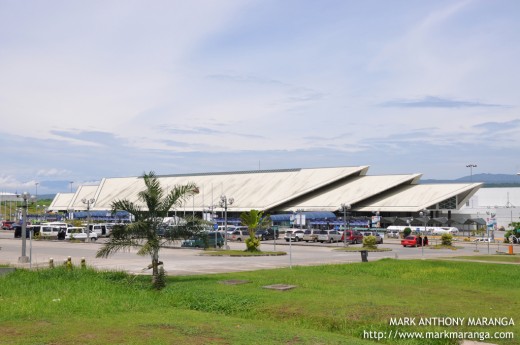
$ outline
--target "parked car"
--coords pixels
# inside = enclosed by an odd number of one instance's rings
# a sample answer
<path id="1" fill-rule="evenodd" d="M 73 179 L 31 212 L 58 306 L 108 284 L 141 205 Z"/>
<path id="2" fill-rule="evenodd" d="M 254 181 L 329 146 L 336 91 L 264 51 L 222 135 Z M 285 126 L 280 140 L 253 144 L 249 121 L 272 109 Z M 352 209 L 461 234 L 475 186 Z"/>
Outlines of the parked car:
<path id="1" fill-rule="evenodd" d="M 40 230 L 40 236 L 43 238 L 58 238 L 58 234 L 62 231 L 66 231 L 67 227 L 65 226 L 54 226 L 46 224 L 42 224 Z"/>
<path id="2" fill-rule="evenodd" d="M 421 246 L 422 242 L 421 244 L 418 239 L 419 237 L 414 235 L 410 235 L 401 240 L 401 245 L 404 247 L 411 246 L 418 247 L 416 246 Z"/>
<path id="3" fill-rule="evenodd" d="M 493 243 L 495 242 L 495 239 L 491 238 L 487 238 L 483 237 L 485 238 L 478 238 L 474 239 L 474 242 L 481 242 L 488 243 L 486 242 Z M 513 241 L 510 242 L 514 243 Z"/>
<path id="4" fill-rule="evenodd" d="M 273 240 L 278 238 L 278 234 L 275 230 L 271 228 L 266 228 L 268 229 L 260 229 L 255 232 L 255 237 L 261 240 Z"/>
<path id="5" fill-rule="evenodd" d="M 287 242 L 291 241 L 294 242 L 303 241 L 304 231 L 302 230 L 287 230 L 285 234 L 284 238 L 286 241 Z"/>
<path id="6" fill-rule="evenodd" d="M 2 229 L 5 230 L 13 230 L 13 225 L 16 223 L 13 221 L 2 221 Z"/>
<path id="7" fill-rule="evenodd" d="M 77 240 L 81 240 L 85 241 L 87 238 L 87 233 L 85 229 L 86 228 L 78 227 L 70 227 L 65 230 L 65 239 L 69 240 L 73 239 Z M 89 240 L 92 242 L 96 241 L 98 238 L 98 236 L 96 232 L 90 232 L 88 235 Z"/>
<path id="8" fill-rule="evenodd" d="M 386 234 L 387 238 L 399 238 L 399 230 L 387 230 Z"/>
<path id="9" fill-rule="evenodd" d="M 363 233 L 363 237 L 372 236 L 376 237 L 376 243 L 379 244 L 383 244 L 383 236 L 377 232 L 373 232 L 369 231 Z"/>
<path id="10" fill-rule="evenodd" d="M 325 242 L 330 242 L 328 243 L 336 242 L 340 241 L 343 235 L 336 230 L 322 230 L 318 235 L 318 236 L 317 240 L 322 243 Z"/>
<path id="11" fill-rule="evenodd" d="M 318 235 L 321 230 L 315 229 L 308 229 L 304 231 L 303 240 L 307 242 L 312 241 L 312 242 L 316 242 L 318 239 Z"/>
<path id="12" fill-rule="evenodd" d="M 249 231 L 247 230 L 234 230 L 228 239 L 232 241 L 244 241 L 245 239 L 249 237 Z"/>
<path id="13" fill-rule="evenodd" d="M 111 224 L 89 224 L 89 229 L 91 233 L 93 232 L 97 234 L 99 238 L 100 237 L 109 237 L 112 230 L 113 225 Z"/>
<path id="14" fill-rule="evenodd" d="M 181 243 L 181 247 L 206 248 L 215 247 L 215 242 L 217 247 L 221 248 L 224 244 L 224 238 L 221 232 L 217 232 L 211 231 L 213 232 L 202 233 L 198 235 L 194 236 L 187 240 L 185 240 Z"/>
<path id="15" fill-rule="evenodd" d="M 345 237 L 344 237 L 346 234 L 346 242 L 350 243 L 351 244 L 357 244 L 362 243 L 363 237 L 363 236 L 359 231 L 353 230 L 348 230 L 340 233 L 342 234 L 341 241 L 345 241 Z"/>
<path id="16" fill-rule="evenodd" d="M 14 230 L 14 238 L 21 238 L 22 236 L 22 225 L 17 223 L 15 223 L 11 225 L 12 230 Z M 30 230 L 27 226 L 26 233 L 26 238 L 29 238 L 30 236 Z"/>

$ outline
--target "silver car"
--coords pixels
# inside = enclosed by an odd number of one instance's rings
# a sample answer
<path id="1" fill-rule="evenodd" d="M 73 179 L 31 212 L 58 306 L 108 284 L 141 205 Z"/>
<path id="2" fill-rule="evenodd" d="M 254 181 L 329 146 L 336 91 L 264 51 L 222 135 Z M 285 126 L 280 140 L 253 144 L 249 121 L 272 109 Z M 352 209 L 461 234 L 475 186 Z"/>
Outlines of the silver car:
<path id="1" fill-rule="evenodd" d="M 319 232 L 317 240 L 322 243 L 325 242 L 329 242 L 329 243 L 342 241 L 341 240 L 342 236 L 342 234 L 336 230 L 323 230 Z"/>
<path id="2" fill-rule="evenodd" d="M 372 236 L 376 237 L 376 243 L 379 244 L 383 244 L 383 236 L 377 232 L 373 232 L 369 231 L 363 233 L 363 237 Z"/>

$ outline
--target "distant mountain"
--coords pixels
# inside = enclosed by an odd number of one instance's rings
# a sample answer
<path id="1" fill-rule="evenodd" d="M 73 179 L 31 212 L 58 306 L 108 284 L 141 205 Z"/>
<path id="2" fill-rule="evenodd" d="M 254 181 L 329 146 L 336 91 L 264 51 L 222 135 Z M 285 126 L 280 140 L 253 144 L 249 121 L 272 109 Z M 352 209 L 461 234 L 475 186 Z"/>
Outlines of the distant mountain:
<path id="1" fill-rule="evenodd" d="M 470 182 L 479 183 L 479 182 L 484 183 L 484 187 L 520 187 L 520 176 L 516 175 L 502 174 L 495 174 L 482 173 L 478 174 L 474 174 L 473 176 L 466 176 L 456 179 L 451 180 L 447 180 L 425 179 L 419 182 L 423 184 L 446 183 L 472 183 Z"/>

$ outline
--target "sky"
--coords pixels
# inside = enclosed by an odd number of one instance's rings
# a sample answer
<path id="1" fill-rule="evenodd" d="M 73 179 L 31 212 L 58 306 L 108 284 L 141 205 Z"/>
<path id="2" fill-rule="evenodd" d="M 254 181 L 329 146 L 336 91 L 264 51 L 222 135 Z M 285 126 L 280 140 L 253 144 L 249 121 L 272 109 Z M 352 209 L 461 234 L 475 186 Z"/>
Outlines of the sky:
<path id="1" fill-rule="evenodd" d="M 451 179 L 471 174 L 467 164 L 476 164 L 471 173 L 494 173 L 515 174 L 520 171 L 520 113 L 519 108 L 520 72 L 520 2 L 515 0 L 412 1 L 286 0 L 244 0 L 136 1 L 0 0 L 0 190 L 5 192 L 24 191 L 43 193 L 65 192 L 107 177 L 138 176 L 150 171 L 167 174 L 370 165 L 368 175 L 422 173 L 424 179 Z"/>

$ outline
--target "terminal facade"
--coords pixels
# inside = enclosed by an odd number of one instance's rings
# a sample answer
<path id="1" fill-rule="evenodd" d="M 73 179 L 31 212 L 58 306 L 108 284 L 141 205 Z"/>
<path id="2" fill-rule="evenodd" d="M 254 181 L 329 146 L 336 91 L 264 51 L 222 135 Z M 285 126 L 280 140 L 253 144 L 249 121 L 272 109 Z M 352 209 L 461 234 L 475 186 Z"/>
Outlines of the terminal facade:
<path id="1" fill-rule="evenodd" d="M 470 213 L 461 218 L 459 210 L 467 205 L 483 183 L 460 183 L 420 184 L 421 174 L 367 175 L 370 166 L 348 167 L 311 168 L 167 175 L 157 176 L 164 190 L 193 181 L 199 188 L 199 193 L 191 198 L 180 208 L 172 210 L 172 215 L 181 216 L 189 212 L 206 218 L 215 216 L 220 219 L 225 211 L 232 222 L 242 212 L 256 209 L 270 215 L 275 222 L 297 224 L 299 219 L 305 218 L 306 226 L 311 222 L 333 223 L 349 221 L 375 226 L 385 227 L 392 224 L 403 225 L 409 224 L 421 225 L 426 221 L 430 225 L 441 226 L 474 227 L 480 224 Z M 108 212 L 115 200 L 126 199 L 138 203 L 137 194 L 144 189 L 143 179 L 139 177 L 121 177 L 117 178 L 103 178 L 98 186 L 82 185 L 73 193 L 58 193 L 49 208 L 50 211 L 73 213 L 86 211 L 87 207 L 81 200 L 94 200 L 89 206 L 89 212 Z M 220 206 L 222 196 L 229 200 L 226 211 Z"/>

